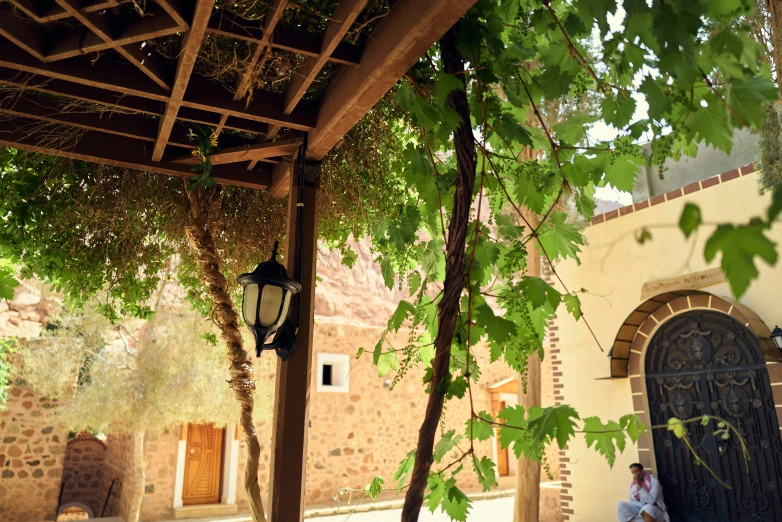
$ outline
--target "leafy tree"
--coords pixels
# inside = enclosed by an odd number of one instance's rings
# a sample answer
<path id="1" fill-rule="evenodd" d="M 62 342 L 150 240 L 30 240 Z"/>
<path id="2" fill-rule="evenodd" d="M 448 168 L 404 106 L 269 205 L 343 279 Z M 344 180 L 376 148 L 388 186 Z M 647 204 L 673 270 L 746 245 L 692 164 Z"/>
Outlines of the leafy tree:
<path id="1" fill-rule="evenodd" d="M 80 308 L 97 298 L 96 308 L 113 323 L 124 317 L 151 318 L 150 297 L 163 280 L 173 277 L 186 290 L 188 300 L 200 312 L 213 320 L 228 351 L 230 366 L 230 385 L 241 407 L 241 422 L 248 448 L 245 487 L 255 521 L 265 520 L 257 476 L 260 447 L 252 420 L 254 385 L 252 359 L 244 349 L 239 325 L 237 275 L 251 270 L 269 255 L 273 243 L 284 236 L 288 202 L 270 198 L 266 193 L 238 187 L 194 187 L 186 180 L 0 148 L 0 212 L 5 224 L 0 230 L 0 255 L 19 266 L 21 278 L 38 277 L 63 294 L 69 302 Z M 405 186 L 390 171 L 398 155 L 399 110 L 389 98 L 380 101 L 346 136 L 342 146 L 324 159 L 322 170 L 323 188 L 319 202 L 321 236 L 330 246 L 343 247 L 351 236 L 360 237 L 366 233 L 369 220 L 381 220 L 395 212 L 398 201 L 407 197 Z"/>
<path id="2" fill-rule="evenodd" d="M 71 430 L 130 434 L 133 446 L 132 480 L 125 484 L 132 489 L 129 520 L 137 522 L 144 492 L 144 433 L 159 431 L 179 423 L 213 423 L 219 426 L 234 422 L 238 416 L 238 408 L 228 387 L 224 386 L 224 356 L 221 349 L 204 341 L 210 332 L 193 312 L 184 312 L 172 302 L 170 290 L 163 298 L 170 302 L 151 321 L 133 320 L 113 324 L 91 310 L 63 309 L 39 338 L 19 340 L 19 351 L 22 361 L 17 371 L 20 377 L 29 383 L 37 393 L 59 399 L 60 407 L 55 411 L 56 421 Z"/>
<path id="3" fill-rule="evenodd" d="M 580 430 L 609 463 L 644 428 L 633 415 L 605 423 L 593 416 L 584 420 L 571 407 L 507 407 L 496 420 L 472 407 L 465 434 L 469 443 L 455 462 L 445 462 L 437 446 L 450 443 L 446 432 L 435 445 L 444 402 L 467 395 L 481 375 L 473 352 L 487 345 L 492 361 L 502 360 L 523 374 L 530 354 L 542 354 L 546 321 L 562 306 L 577 319 L 586 321 L 577 292 L 560 292 L 541 279 L 523 274 L 531 244 L 537 246 L 554 274 L 556 259 L 578 259 L 583 239 L 564 209 L 571 204 L 585 220 L 593 217 L 593 188 L 607 184 L 629 192 L 644 161 L 660 166 L 667 158 L 693 153 L 698 142 L 730 152 L 733 128 L 757 128 L 764 119 L 764 105 L 778 95 L 767 65 L 762 64 L 763 49 L 749 34 L 750 5 L 739 2 L 674 1 L 654 2 L 573 1 L 481 0 L 412 70 L 395 99 L 410 118 L 402 175 L 416 196 L 401 207 L 395 219 L 373 225 L 372 236 L 387 285 L 406 284 L 413 294 L 411 301 L 401 303 L 387 325 L 394 332 L 406 323 L 416 331 L 407 347 L 391 347 L 383 338 L 372 352 L 380 375 L 396 371 L 395 383 L 414 365 L 424 365 L 428 404 L 415 450 L 403 461 L 394 479 L 408 484 L 402 521 L 416 521 L 424 501 L 431 511 L 439 507 L 454 520 L 466 519 L 470 502 L 458 487 L 460 475 L 470 468 L 485 487 L 495 483 L 488 456 L 477 455 L 472 441 L 485 439 L 496 425 L 503 447 L 513 443 L 516 454 L 540 461 L 547 443 L 564 447 Z M 703 252 L 709 261 L 721 252 L 723 267 L 738 297 L 757 274 L 754 258 L 776 263 L 776 249 L 765 234 L 780 211 L 776 199 L 767 215 L 744 226 L 720 225 Z M 596 140 L 589 130 L 598 124 L 614 128 L 617 137 Z M 568 108 L 563 119 L 551 121 L 545 109 L 552 105 Z M 651 138 L 651 156 L 644 158 L 638 142 Z M 682 230 L 691 231 L 700 223 L 692 212 Z M 527 220 L 522 209 L 541 216 L 538 225 Z M 645 117 L 636 113 L 641 100 L 649 106 Z M 621 26 L 609 23 L 609 15 L 618 15 Z M 530 147 L 539 155 L 524 154 Z"/>

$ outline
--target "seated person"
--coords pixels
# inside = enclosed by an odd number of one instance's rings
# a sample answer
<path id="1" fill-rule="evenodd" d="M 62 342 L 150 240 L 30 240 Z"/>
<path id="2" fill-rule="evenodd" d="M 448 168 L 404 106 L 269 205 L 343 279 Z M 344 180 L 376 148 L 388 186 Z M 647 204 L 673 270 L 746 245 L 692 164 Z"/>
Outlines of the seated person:
<path id="1" fill-rule="evenodd" d="M 640 463 L 634 463 L 630 467 L 633 480 L 630 485 L 630 493 L 629 502 L 621 502 L 618 506 L 618 522 L 640 522 L 671 522 L 663 498 L 662 488 L 658 480 L 645 470 Z"/>

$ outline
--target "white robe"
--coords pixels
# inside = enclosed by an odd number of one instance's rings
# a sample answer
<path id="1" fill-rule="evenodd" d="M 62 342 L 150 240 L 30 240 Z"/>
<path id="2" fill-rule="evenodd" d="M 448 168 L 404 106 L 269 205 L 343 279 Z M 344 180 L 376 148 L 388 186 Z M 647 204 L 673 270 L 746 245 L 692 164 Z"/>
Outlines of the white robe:
<path id="1" fill-rule="evenodd" d="M 644 487 L 639 487 L 635 480 L 631 484 L 630 489 L 629 502 L 623 502 L 618 505 L 618 518 L 619 522 L 635 522 L 644 520 L 641 513 L 645 512 L 652 516 L 656 522 L 671 522 L 663 499 L 662 488 L 659 481 L 647 471 L 645 478 L 645 482 L 650 485 L 649 491 Z"/>

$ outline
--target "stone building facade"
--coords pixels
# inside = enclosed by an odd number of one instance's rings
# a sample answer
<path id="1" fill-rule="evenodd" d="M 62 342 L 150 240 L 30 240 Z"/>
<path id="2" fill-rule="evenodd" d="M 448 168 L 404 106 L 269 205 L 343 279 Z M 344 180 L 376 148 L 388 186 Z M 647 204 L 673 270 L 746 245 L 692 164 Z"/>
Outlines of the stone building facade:
<path id="1" fill-rule="evenodd" d="M 360 489 L 380 475 L 389 483 L 401 460 L 414 448 L 426 404 L 421 367 L 412 367 L 398 384 L 392 385 L 391 378 L 380 378 L 372 365 L 371 350 L 381 336 L 385 323 L 404 294 L 386 289 L 378 268 L 363 255 L 352 271 L 322 258 L 317 289 L 313 371 L 311 378 L 310 415 L 305 503 L 309 507 L 335 506 L 340 488 Z M 54 404 L 23 386 L 13 386 L 7 411 L 0 414 L 0 511 L 0 521 L 25 521 L 53 520 L 67 506 L 84 506 L 93 516 L 127 516 L 134 479 L 131 471 L 133 435 L 109 434 L 104 442 L 82 434 L 69 442 L 67 432 L 57 427 L 49 414 Z M 220 452 L 221 467 L 218 501 L 208 505 L 187 505 L 185 463 L 190 451 L 187 426 L 171 426 L 162 433 L 145 434 L 145 483 L 140 519 L 147 521 L 248 512 L 248 507 L 243 487 L 245 449 L 242 435 L 235 425 L 226 427 Z M 37 335 L 48 311 L 33 288 L 24 287 L 14 301 L 0 309 L 0 335 Z M 476 352 L 483 371 L 481 387 L 473 390 L 476 411 L 493 411 L 501 384 L 503 391 L 516 384 L 517 378 L 505 364 L 489 364 L 487 349 Z M 265 414 L 257 416 L 256 425 L 262 449 L 259 471 L 261 485 L 269 483 L 273 396 L 258 394 Z M 470 410 L 468 399 L 448 403 L 444 426 L 463 434 Z M 256 360 L 256 379 L 273 383 L 277 361 L 272 355 Z M 544 404 L 554 404 L 551 361 L 545 360 L 543 374 Z M 557 522 L 559 510 L 557 495 L 545 495 L 545 522 Z M 476 443 L 476 453 L 497 459 L 499 449 L 495 439 Z M 460 479 L 462 487 L 476 492 L 480 488 L 470 469 L 465 471 Z M 557 452 L 551 452 L 548 458 L 554 477 L 558 480 Z M 396 347 L 405 345 L 407 331 L 389 339 Z M 513 393 L 502 395 L 506 401 L 514 400 Z M 356 359 L 360 348 L 369 352 Z M 324 372 L 330 375 L 329 383 L 324 382 Z"/>

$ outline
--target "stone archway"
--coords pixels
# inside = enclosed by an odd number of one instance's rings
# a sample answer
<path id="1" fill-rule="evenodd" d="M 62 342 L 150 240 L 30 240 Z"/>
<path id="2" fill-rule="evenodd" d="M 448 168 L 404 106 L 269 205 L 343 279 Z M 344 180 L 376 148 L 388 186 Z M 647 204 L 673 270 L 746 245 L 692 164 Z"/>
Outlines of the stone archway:
<path id="1" fill-rule="evenodd" d="M 104 478 L 106 452 L 107 448 L 103 441 L 88 433 L 80 433 L 67 442 L 62 479 L 60 506 L 58 512 L 65 507 L 74 506 L 80 507 L 91 514 L 89 518 L 93 518 L 93 513 L 100 515 L 103 510 L 106 499 L 106 486 Z"/>

